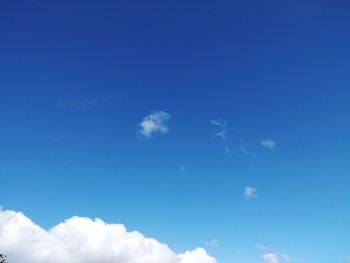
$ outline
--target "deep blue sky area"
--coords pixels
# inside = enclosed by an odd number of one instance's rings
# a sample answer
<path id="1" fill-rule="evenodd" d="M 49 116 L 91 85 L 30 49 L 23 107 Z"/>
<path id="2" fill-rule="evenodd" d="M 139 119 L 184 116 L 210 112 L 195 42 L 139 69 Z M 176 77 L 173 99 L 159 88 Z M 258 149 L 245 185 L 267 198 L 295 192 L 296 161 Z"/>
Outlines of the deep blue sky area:
<path id="1" fill-rule="evenodd" d="M 274 253 L 289 254 L 290 262 L 309 263 L 344 262 L 350 251 L 350 0 L 311 0 L 173 1 L 0 1 L 0 203 L 4 208 L 23 212 L 43 228 L 49 228 L 67 218 L 75 215 L 101 218 L 109 223 L 124 223 L 129 230 L 138 230 L 167 244 L 176 251 L 202 246 L 221 263 L 263 263 L 258 245 L 269 246 Z M 151 130 L 149 134 L 140 126 L 150 115 L 164 112 L 169 118 L 161 120 L 166 130 Z M 247 186 L 253 189 L 251 195 L 245 191 Z"/>

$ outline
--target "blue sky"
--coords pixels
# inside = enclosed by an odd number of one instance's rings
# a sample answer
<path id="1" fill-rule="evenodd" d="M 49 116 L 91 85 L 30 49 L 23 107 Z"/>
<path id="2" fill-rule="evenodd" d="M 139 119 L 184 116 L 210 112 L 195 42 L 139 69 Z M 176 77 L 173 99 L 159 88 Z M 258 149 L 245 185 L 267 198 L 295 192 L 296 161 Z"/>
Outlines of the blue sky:
<path id="1" fill-rule="evenodd" d="M 49 228 L 67 218 L 75 215 L 101 218 L 107 222 L 125 224 L 128 229 L 136 230 L 165 242 L 176 252 L 200 245 L 221 263 L 263 263 L 262 254 L 270 253 L 279 254 L 280 262 L 287 261 L 280 255 L 287 254 L 291 262 L 306 263 L 344 262 L 350 254 L 350 167 L 349 163 L 350 99 L 350 33 L 350 3 L 345 1 L 246 1 L 5 1 L 0 4 L 0 146 L 1 180 L 0 203 L 4 208 L 23 212 L 41 227 Z M 250 187 L 251 196 L 245 196 L 245 187 Z M 259 244 L 270 248 L 256 249 Z M 150 126 L 139 126 L 146 121 Z"/>

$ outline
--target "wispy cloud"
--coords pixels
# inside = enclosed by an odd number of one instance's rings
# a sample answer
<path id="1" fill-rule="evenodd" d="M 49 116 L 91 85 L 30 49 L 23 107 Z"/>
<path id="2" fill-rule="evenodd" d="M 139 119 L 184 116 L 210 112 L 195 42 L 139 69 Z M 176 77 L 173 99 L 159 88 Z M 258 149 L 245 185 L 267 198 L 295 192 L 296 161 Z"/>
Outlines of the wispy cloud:
<path id="1" fill-rule="evenodd" d="M 252 199 L 256 197 L 257 195 L 257 189 L 253 187 L 249 186 L 246 186 L 244 189 L 244 196 L 250 199 Z"/>
<path id="2" fill-rule="evenodd" d="M 346 263 L 350 263 L 350 256 L 347 256 L 345 259 Z"/>
<path id="3" fill-rule="evenodd" d="M 271 250 L 271 248 L 262 244 L 259 244 L 255 247 L 259 250 L 266 251 Z"/>
<path id="4" fill-rule="evenodd" d="M 90 109 L 97 106 L 97 105 L 107 103 L 107 99 L 100 99 L 94 98 L 91 98 L 87 99 L 83 99 L 71 100 L 73 99 L 65 100 L 61 100 L 56 103 L 56 106 L 66 108 L 72 108 L 84 110 Z"/>
<path id="5" fill-rule="evenodd" d="M 206 242 L 206 245 L 209 246 L 218 247 L 219 245 L 219 241 L 216 239 L 212 239 L 214 240 L 210 240 Z"/>
<path id="6" fill-rule="evenodd" d="M 250 149 L 252 148 L 251 144 L 249 145 L 241 138 L 240 132 L 236 131 L 236 136 L 231 137 L 231 131 L 229 128 L 228 121 L 219 117 L 218 119 L 211 119 L 210 121 L 211 125 L 215 128 L 214 132 L 212 133 L 212 137 L 220 139 L 224 146 L 224 151 L 227 155 L 232 153 L 240 157 L 245 157 L 256 158 L 257 156 L 254 150 Z M 275 142 L 270 138 L 261 140 L 261 146 L 274 150 L 275 146 Z"/>
<path id="7" fill-rule="evenodd" d="M 227 128 L 228 124 L 227 120 L 224 120 L 220 118 L 218 119 L 211 119 L 210 122 L 215 128 L 215 130 L 212 134 L 212 137 L 219 138 L 223 142 L 224 146 L 224 151 L 227 156 L 230 152 L 228 131 Z"/>
<path id="8" fill-rule="evenodd" d="M 9 262 L 26 263 L 98 263 L 102 262 L 107 263 L 128 263 L 132 262 L 145 263 L 218 263 L 215 259 L 207 254 L 203 248 L 198 248 L 177 254 L 169 248 L 166 244 L 162 243 L 155 239 L 146 237 L 141 233 L 136 231 L 128 232 L 123 224 L 108 224 L 100 219 L 93 219 L 76 216 L 66 220 L 50 229 L 46 230 L 35 224 L 27 217 L 22 213 L 13 211 L 3 210 L 0 213 L 0 241 L 1 253 L 5 253 L 8 256 Z"/>
<path id="9" fill-rule="evenodd" d="M 262 146 L 267 148 L 271 150 L 274 150 L 275 148 L 275 142 L 270 138 L 266 138 L 268 139 L 263 139 L 261 142 L 261 144 Z"/>
<path id="10" fill-rule="evenodd" d="M 248 156 L 255 158 L 256 156 L 256 154 L 248 149 L 248 147 L 245 142 L 244 140 L 240 140 L 240 143 L 239 148 L 240 152 Z"/>
<path id="11" fill-rule="evenodd" d="M 222 139 L 223 140 L 227 140 L 227 132 L 226 130 L 222 130 L 220 131 L 216 131 L 213 133 L 213 137 L 218 137 Z"/>
<path id="12" fill-rule="evenodd" d="M 227 140 L 228 136 L 227 127 L 227 121 L 219 118 L 220 119 L 213 119 L 209 122 L 217 128 L 219 128 L 218 130 L 214 131 L 215 132 L 211 135 L 214 137 L 217 137 L 223 140 L 223 141 Z"/>
<path id="13" fill-rule="evenodd" d="M 163 134 L 168 132 L 169 130 L 167 123 L 170 119 L 170 115 L 166 112 L 162 111 L 156 111 L 144 117 L 140 124 L 141 129 L 140 130 L 141 134 L 142 134 L 147 138 L 151 138 L 154 133 L 158 133 Z"/>
<path id="14" fill-rule="evenodd" d="M 227 126 L 227 120 L 225 120 L 218 118 L 220 119 L 213 119 L 211 120 L 211 124 L 218 126 L 222 128 L 226 128 Z"/>

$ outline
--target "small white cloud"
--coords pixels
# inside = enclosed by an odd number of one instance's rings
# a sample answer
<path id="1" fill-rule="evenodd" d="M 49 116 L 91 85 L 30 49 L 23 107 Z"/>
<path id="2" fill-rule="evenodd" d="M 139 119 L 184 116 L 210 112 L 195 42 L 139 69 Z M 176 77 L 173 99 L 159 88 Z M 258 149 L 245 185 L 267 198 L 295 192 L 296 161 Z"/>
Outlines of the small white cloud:
<path id="1" fill-rule="evenodd" d="M 227 122 L 226 120 L 218 119 L 214 120 L 216 119 L 212 119 L 211 122 L 211 124 L 221 127 L 221 128 L 225 128 L 227 126 Z"/>
<path id="2" fill-rule="evenodd" d="M 249 151 L 246 145 L 242 144 L 239 146 L 240 151 L 246 155 L 250 156 L 254 158 L 256 157 L 256 154 L 253 152 Z"/>
<path id="3" fill-rule="evenodd" d="M 270 149 L 270 150 L 274 150 L 275 148 L 275 142 L 270 138 L 266 138 L 268 139 L 263 139 L 261 142 L 261 144 L 262 146 Z"/>
<path id="4" fill-rule="evenodd" d="M 220 246 L 219 245 L 219 241 L 216 239 L 212 239 L 214 240 L 210 240 L 206 242 L 206 245 L 216 247 Z"/>
<path id="5" fill-rule="evenodd" d="M 350 263 L 350 256 L 347 256 L 345 259 L 345 261 L 346 263 Z"/>
<path id="6" fill-rule="evenodd" d="M 266 263 L 278 263 L 280 262 L 280 258 L 279 255 L 272 253 L 266 253 L 268 254 L 264 254 L 263 253 L 262 258 Z"/>
<path id="7" fill-rule="evenodd" d="M 226 129 L 227 125 L 227 121 L 226 120 L 218 119 L 213 119 L 209 122 L 213 125 L 218 127 L 220 129 L 216 131 L 215 131 L 212 136 L 215 137 L 217 137 L 223 140 L 224 142 L 227 139 L 228 133 Z"/>
<path id="8" fill-rule="evenodd" d="M 262 255 L 263 260 L 267 263 L 278 263 L 282 261 L 290 261 L 290 256 L 286 254 L 267 253 Z"/>
<path id="9" fill-rule="evenodd" d="M 256 158 L 256 154 L 248 149 L 248 147 L 245 142 L 244 140 L 240 140 L 239 149 L 239 151 L 245 155 L 249 156 L 253 158 Z"/>
<path id="10" fill-rule="evenodd" d="M 271 250 L 271 248 L 262 244 L 259 244 L 255 247 L 259 250 L 266 251 Z"/>
<path id="11" fill-rule="evenodd" d="M 221 131 L 217 131 L 213 133 L 213 137 L 218 137 L 222 139 L 222 140 L 226 140 L 227 138 L 227 131 L 223 130 Z"/>
<path id="12" fill-rule="evenodd" d="M 24 263 L 83 263 L 87 262 L 92 263 L 129 263 L 133 262 L 142 263 L 218 263 L 215 259 L 207 254 L 203 248 L 198 248 L 181 254 L 177 254 L 170 249 L 166 244 L 161 243 L 155 239 L 146 237 L 141 233 L 136 231 L 128 232 L 122 224 L 107 224 L 99 219 L 94 219 L 79 217 L 74 217 L 70 218 L 48 230 L 46 230 L 35 224 L 27 217 L 23 214 L 19 212 L 5 210 L 0 212 L 0 244 L 1 252 L 7 255 L 9 262 Z"/>
<path id="13" fill-rule="evenodd" d="M 140 132 L 147 138 L 149 138 L 155 133 L 159 133 L 163 134 L 168 132 L 169 130 L 167 123 L 170 119 L 170 115 L 167 113 L 163 111 L 158 111 L 150 114 L 143 118 L 142 122 L 140 124 L 141 128 Z"/>
<path id="14" fill-rule="evenodd" d="M 250 199 L 255 198 L 257 195 L 257 189 L 253 187 L 249 186 L 246 186 L 244 189 L 244 196 Z"/>
<path id="15" fill-rule="evenodd" d="M 224 150 L 226 154 L 229 154 L 230 152 L 230 148 L 227 146 L 225 146 Z"/>

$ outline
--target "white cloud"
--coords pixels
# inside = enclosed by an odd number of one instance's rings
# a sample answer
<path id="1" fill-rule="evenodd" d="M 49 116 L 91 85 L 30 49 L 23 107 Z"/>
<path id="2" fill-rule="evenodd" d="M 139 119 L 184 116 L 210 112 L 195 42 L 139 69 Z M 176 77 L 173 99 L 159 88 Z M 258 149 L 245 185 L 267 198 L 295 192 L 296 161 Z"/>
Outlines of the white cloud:
<path id="1" fill-rule="evenodd" d="M 93 220 L 89 218 L 77 217 L 70 218 L 48 230 L 46 230 L 35 224 L 27 217 L 22 213 L 13 211 L 3 210 L 0 213 L 0 242 L 1 252 L 7 255 L 9 262 L 24 263 L 116 263 L 218 263 L 215 259 L 207 254 L 205 250 L 201 248 L 197 248 L 178 255 L 171 250 L 168 246 L 154 239 L 145 237 L 140 233 L 135 231 L 131 232 L 127 232 L 124 226 L 120 224 L 107 224 L 99 219 Z"/>
<path id="2" fill-rule="evenodd" d="M 262 255 L 263 260 L 267 263 L 278 263 L 282 261 L 290 261 L 290 256 L 286 254 L 267 253 Z"/>
<path id="3" fill-rule="evenodd" d="M 244 189 L 244 196 L 245 196 L 250 199 L 254 198 L 255 196 L 256 198 L 257 193 L 257 189 L 253 187 L 249 186 L 246 186 Z"/>
<path id="4" fill-rule="evenodd" d="M 211 124 L 221 127 L 221 128 L 225 128 L 227 126 L 227 122 L 226 120 L 218 119 L 214 120 L 216 119 L 212 119 L 211 122 Z"/>
<path id="5" fill-rule="evenodd" d="M 219 241 L 216 239 L 212 239 L 214 240 L 210 240 L 206 242 L 206 245 L 216 247 L 220 246 L 219 245 Z"/>
<path id="6" fill-rule="evenodd" d="M 213 258 L 209 256 L 203 248 L 197 248 L 191 251 L 186 251 L 185 253 L 177 255 L 180 259 L 180 261 L 175 261 L 173 262 L 184 263 L 216 263 L 217 261 Z"/>
<path id="7" fill-rule="evenodd" d="M 262 244 L 259 244 L 255 247 L 259 250 L 267 251 L 272 249 L 271 248 Z"/>
<path id="8" fill-rule="evenodd" d="M 228 137 L 228 133 L 226 127 L 227 129 L 227 122 L 226 120 L 218 119 L 212 119 L 210 122 L 210 123 L 220 129 L 218 130 L 216 130 L 212 135 L 213 137 L 217 137 L 223 140 L 224 141 L 226 141 Z"/>
<path id="9" fill-rule="evenodd" d="M 350 263 L 350 256 L 347 256 L 345 259 L 346 262 L 349 263 Z"/>
<path id="10" fill-rule="evenodd" d="M 169 130 L 167 123 L 170 119 L 170 115 L 167 113 L 163 111 L 157 111 L 150 114 L 143 118 L 142 122 L 140 124 L 141 128 L 140 132 L 147 138 L 151 137 L 153 133 L 167 133 Z"/>
<path id="11" fill-rule="evenodd" d="M 274 150 L 275 148 L 275 142 L 270 138 L 266 138 L 268 139 L 263 139 L 261 142 L 261 144 L 262 146 L 270 149 L 270 150 Z"/>
<path id="12" fill-rule="evenodd" d="M 227 138 L 227 131 L 223 130 L 221 131 L 217 131 L 213 133 L 214 138 L 215 137 L 218 137 L 222 139 L 222 140 L 226 140 Z"/>
<path id="13" fill-rule="evenodd" d="M 264 254 L 263 253 L 262 258 L 266 263 L 278 263 L 280 262 L 280 258 L 279 255 L 272 253 L 266 253 L 268 254 Z"/>
<path id="14" fill-rule="evenodd" d="M 256 154 L 253 152 L 249 151 L 246 145 L 245 144 L 241 144 L 239 147 L 239 150 L 246 155 L 247 155 L 254 158 L 256 157 Z"/>

